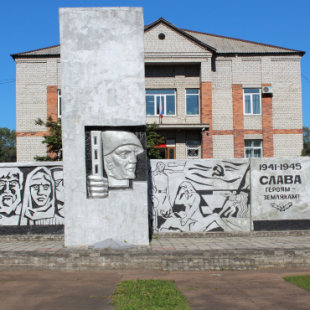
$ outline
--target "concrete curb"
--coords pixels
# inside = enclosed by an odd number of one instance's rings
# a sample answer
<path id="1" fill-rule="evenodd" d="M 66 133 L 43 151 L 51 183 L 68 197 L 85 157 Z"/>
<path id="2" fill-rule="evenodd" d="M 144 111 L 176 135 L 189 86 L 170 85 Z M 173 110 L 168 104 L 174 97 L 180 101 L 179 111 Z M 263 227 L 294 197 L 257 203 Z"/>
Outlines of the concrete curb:
<path id="1" fill-rule="evenodd" d="M 272 250 L 268 249 L 252 250 L 248 249 L 244 250 L 214 250 L 210 251 L 198 250 L 187 251 L 173 250 L 154 250 L 151 248 L 145 248 L 130 250 L 103 250 L 71 249 L 38 249 L 35 251 L 2 251 L 0 254 L 0 270 L 4 271 L 13 270 L 65 270 L 69 271 L 80 270 L 121 270 L 126 269 L 145 270 L 253 270 L 262 268 L 310 267 L 310 249 L 276 249 Z"/>

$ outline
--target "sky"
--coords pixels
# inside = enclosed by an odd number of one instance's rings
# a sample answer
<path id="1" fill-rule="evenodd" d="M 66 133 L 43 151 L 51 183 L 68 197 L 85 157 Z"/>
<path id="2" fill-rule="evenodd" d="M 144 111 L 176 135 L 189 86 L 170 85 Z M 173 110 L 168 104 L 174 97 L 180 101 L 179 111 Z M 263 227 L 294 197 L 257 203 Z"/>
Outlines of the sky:
<path id="1" fill-rule="evenodd" d="M 162 17 L 176 26 L 181 28 L 264 43 L 307 52 L 301 59 L 301 71 L 303 110 L 303 122 L 304 126 L 310 127 L 310 24 L 309 20 L 310 6 L 310 0 L 223 0 L 219 1 L 201 0 L 186 1 L 182 0 L 148 0 L 142 1 L 126 0 L 55 0 L 49 1 L 45 0 L 18 0 L 12 1 L 0 0 L 0 105 L 1 109 L 0 116 L 0 127 L 7 127 L 11 129 L 16 129 L 16 101 L 15 90 L 16 68 L 15 63 L 10 54 L 24 52 L 59 44 L 58 8 L 63 7 L 143 7 L 145 24 L 149 24 Z"/>

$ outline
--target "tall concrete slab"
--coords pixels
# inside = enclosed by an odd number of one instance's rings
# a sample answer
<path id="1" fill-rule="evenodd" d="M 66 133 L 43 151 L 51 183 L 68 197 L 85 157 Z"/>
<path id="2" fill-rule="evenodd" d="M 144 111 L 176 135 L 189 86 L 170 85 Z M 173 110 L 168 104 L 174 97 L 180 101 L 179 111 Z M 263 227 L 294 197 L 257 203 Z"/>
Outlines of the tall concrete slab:
<path id="1" fill-rule="evenodd" d="M 144 62 L 144 46 L 143 42 L 144 26 L 142 8 L 61 8 L 59 12 L 60 18 L 60 29 L 62 84 L 62 101 L 63 105 L 62 116 L 65 198 L 66 212 L 65 242 L 66 246 L 87 245 L 110 238 L 138 245 L 148 244 L 147 177 L 145 146 L 145 126 L 146 122 L 145 107 Z M 130 166 L 116 182 L 112 182 L 109 175 L 104 174 L 109 169 L 121 169 L 126 166 L 122 161 L 127 156 L 131 157 Z M 116 164 L 108 162 L 109 168 L 105 165 L 103 157 L 110 156 L 119 146 L 128 148 L 128 144 L 130 149 L 121 153 Z M 109 179 L 109 181 L 97 186 L 98 177 L 100 181 Z"/>

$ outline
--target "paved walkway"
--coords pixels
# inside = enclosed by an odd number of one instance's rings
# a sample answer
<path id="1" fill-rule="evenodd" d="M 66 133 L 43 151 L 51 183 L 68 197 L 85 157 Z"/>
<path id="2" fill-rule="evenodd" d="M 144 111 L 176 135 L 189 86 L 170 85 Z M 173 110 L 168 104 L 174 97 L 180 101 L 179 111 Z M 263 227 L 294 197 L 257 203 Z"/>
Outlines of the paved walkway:
<path id="1" fill-rule="evenodd" d="M 310 274 L 310 268 L 305 269 L 275 269 L 252 271 L 175 271 L 171 272 L 143 270 L 115 271 L 80 271 L 72 272 L 50 271 L 30 271 L 24 272 L 0 271 L 0 308 L 7 310 L 31 310 L 35 309 L 54 310 L 83 310 L 87 309 L 96 310 L 108 309 L 112 310 L 113 306 L 109 305 L 112 300 L 112 295 L 117 283 L 125 280 L 152 279 L 173 280 L 189 301 L 192 310 L 232 310 L 239 309 L 251 310 L 270 309 L 274 310 L 309 309 L 310 301 L 310 293 L 283 280 L 284 275 Z"/>
<path id="2" fill-rule="evenodd" d="M 310 249 L 310 236 L 280 236 L 258 237 L 247 237 L 203 238 L 159 238 L 151 241 L 152 250 L 180 250 L 184 251 L 199 250 L 227 250 L 262 249 Z"/>
<path id="3" fill-rule="evenodd" d="M 189 252 L 195 250 L 201 250 L 205 251 L 212 250 L 253 250 L 268 249 L 272 250 L 277 249 L 297 249 L 310 250 L 310 233 L 305 232 L 305 233 L 298 236 L 292 235 L 278 235 L 276 234 L 263 237 L 257 236 L 244 236 L 232 237 L 234 236 L 222 237 L 179 238 L 159 237 L 155 236 L 152 240 L 149 246 L 136 247 L 126 251 L 167 251 L 185 251 Z M 62 239 L 58 238 L 60 240 L 28 240 L 18 240 L 13 237 L 6 240 L 4 239 L 0 239 L 0 251 L 22 251 L 26 252 L 33 251 L 39 251 L 56 252 L 62 250 L 73 252 L 78 250 L 87 249 L 87 247 L 64 247 L 64 243 Z"/>

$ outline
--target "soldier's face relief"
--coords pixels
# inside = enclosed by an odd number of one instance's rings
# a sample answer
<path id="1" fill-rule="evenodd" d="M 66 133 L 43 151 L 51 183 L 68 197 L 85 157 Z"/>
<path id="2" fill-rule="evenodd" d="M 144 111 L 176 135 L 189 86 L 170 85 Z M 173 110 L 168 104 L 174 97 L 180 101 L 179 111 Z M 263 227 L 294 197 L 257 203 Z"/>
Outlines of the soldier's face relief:
<path id="1" fill-rule="evenodd" d="M 41 207 L 45 205 L 50 199 L 51 191 L 52 191 L 51 187 L 51 183 L 48 179 L 47 175 L 41 172 L 38 172 L 38 173 L 34 175 L 31 181 L 30 189 L 31 197 L 38 207 Z"/>
<path id="2" fill-rule="evenodd" d="M 18 203 L 20 203 L 21 199 L 20 186 L 18 178 L 14 176 L 9 176 L 5 177 L 0 178 L 0 212 L 4 213 L 9 214 L 13 211 L 14 211 Z"/>
<path id="3" fill-rule="evenodd" d="M 137 159 L 138 148 L 134 145 L 125 145 L 119 147 L 113 152 L 105 157 L 105 160 L 108 164 L 108 168 L 112 173 L 115 178 L 120 180 L 125 179 L 135 179 L 135 174 Z"/>

